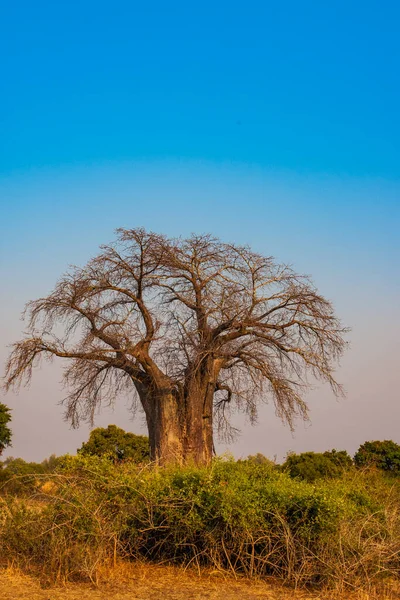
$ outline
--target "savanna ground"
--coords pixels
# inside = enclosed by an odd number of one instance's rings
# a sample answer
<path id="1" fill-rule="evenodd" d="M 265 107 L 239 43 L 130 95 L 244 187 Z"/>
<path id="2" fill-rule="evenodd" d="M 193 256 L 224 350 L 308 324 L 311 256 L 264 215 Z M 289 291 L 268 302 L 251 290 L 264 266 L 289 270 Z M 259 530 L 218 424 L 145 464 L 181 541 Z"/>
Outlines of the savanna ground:
<path id="1" fill-rule="evenodd" d="M 400 589 L 387 588 L 377 592 L 361 592 L 314 591 L 296 590 L 285 587 L 274 581 L 253 581 L 243 578 L 235 578 L 210 571 L 200 575 L 196 572 L 171 567 L 137 564 L 122 564 L 110 572 L 103 571 L 101 580 L 97 586 L 81 583 L 69 583 L 63 586 L 50 585 L 36 577 L 27 575 L 17 568 L 7 567 L 0 568 L 0 600 L 165 600 L 329 600 L 395 600 L 400 598 Z"/>

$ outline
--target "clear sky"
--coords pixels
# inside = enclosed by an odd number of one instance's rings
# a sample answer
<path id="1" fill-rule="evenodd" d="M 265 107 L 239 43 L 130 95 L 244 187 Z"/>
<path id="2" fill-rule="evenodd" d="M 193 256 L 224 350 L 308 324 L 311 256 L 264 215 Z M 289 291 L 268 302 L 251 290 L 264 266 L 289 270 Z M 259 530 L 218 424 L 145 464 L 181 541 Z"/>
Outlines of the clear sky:
<path id="1" fill-rule="evenodd" d="M 3 4 L 0 10 L 0 237 L 0 319 L 1 331 L 0 360 L 3 365 L 9 344 L 22 336 L 23 324 L 18 318 L 26 301 L 46 294 L 70 263 L 82 264 L 95 253 L 99 244 L 112 240 L 114 228 L 143 226 L 170 235 L 210 232 L 225 239 L 247 244 L 312 276 L 320 291 L 332 300 L 344 323 L 352 328 L 351 345 L 338 374 L 348 391 L 347 399 L 338 403 L 324 386 L 309 394 L 312 425 L 298 427 L 293 437 L 279 424 L 270 406 L 261 411 L 259 427 L 252 429 L 239 417 L 243 435 L 232 449 L 237 455 L 260 452 L 281 457 L 289 450 L 345 448 L 352 452 L 366 439 L 393 439 L 400 443 L 399 425 L 400 173 L 400 35 L 400 5 L 396 2 L 201 2 L 49 2 L 14 1 Z M 2 399 L 13 408 L 14 445 L 6 454 L 34 460 L 56 453 L 73 452 L 88 435 L 87 426 L 74 433 L 62 420 L 60 374 L 56 365 L 37 372 L 31 388 Z M 123 399 L 114 412 L 101 415 L 97 424 L 115 423 L 138 432 L 142 421 L 131 422 Z"/>

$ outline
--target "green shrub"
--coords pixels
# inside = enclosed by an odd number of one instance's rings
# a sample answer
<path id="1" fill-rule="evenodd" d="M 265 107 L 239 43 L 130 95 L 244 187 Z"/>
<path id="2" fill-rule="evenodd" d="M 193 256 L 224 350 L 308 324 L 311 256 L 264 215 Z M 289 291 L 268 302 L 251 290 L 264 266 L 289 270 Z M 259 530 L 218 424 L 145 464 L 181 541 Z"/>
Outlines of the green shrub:
<path id="1" fill-rule="evenodd" d="M 52 455 L 40 463 L 32 462 L 27 462 L 21 458 L 16 458 L 10 457 L 0 464 L 0 490 L 3 494 L 8 493 L 21 495 L 26 494 L 30 494 L 35 491 L 39 482 L 38 476 L 43 476 L 44 479 L 47 474 L 54 472 L 62 460 L 62 457 L 58 457 Z"/>
<path id="2" fill-rule="evenodd" d="M 400 474 L 400 446 L 391 440 L 386 440 L 384 441 L 368 441 L 361 445 L 354 457 L 355 464 L 359 467 L 370 467 L 372 466 L 392 474 Z"/>
<path id="3" fill-rule="evenodd" d="M 141 463 L 149 461 L 150 456 L 149 451 L 149 442 L 148 437 L 127 432 L 115 425 L 108 425 L 108 428 L 96 428 L 91 431 L 88 442 L 83 443 L 81 448 L 78 451 L 79 454 L 90 456 L 107 456 L 115 461 L 130 460 L 137 463 Z"/>
<path id="4" fill-rule="evenodd" d="M 352 464 L 351 458 L 346 451 L 339 451 L 333 450 L 322 453 L 308 452 L 298 454 L 290 453 L 287 457 L 283 467 L 293 478 L 299 478 L 309 482 L 313 482 L 322 478 L 334 478 L 340 476 L 344 470 L 351 468 Z"/>
<path id="5" fill-rule="evenodd" d="M 11 420 L 11 410 L 4 404 L 0 402 L 0 456 L 6 447 L 11 446 L 12 433 L 10 428 L 9 428 L 8 424 Z"/>
<path id="6" fill-rule="evenodd" d="M 42 464 L 33 462 L 27 462 L 20 458 L 13 458 L 11 457 L 5 461 L 0 469 L 0 490 L 4 493 L 21 494 L 25 493 L 29 494 L 35 489 L 36 476 L 45 472 L 45 470 Z"/>
<path id="7" fill-rule="evenodd" d="M 258 464 L 268 464 L 272 466 L 276 465 L 273 461 L 261 453 L 258 453 L 254 455 L 250 455 L 245 459 L 241 459 L 237 462 L 244 462 L 246 461 Z"/>

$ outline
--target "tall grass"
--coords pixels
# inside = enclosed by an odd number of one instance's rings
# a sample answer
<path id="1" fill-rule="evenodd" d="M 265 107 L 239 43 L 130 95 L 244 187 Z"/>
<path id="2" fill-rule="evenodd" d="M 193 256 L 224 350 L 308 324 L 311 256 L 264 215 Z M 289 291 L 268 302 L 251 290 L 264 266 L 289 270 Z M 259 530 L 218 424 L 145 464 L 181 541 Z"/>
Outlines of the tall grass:
<path id="1" fill-rule="evenodd" d="M 165 561 L 186 566 L 209 567 L 247 576 L 276 577 L 293 585 L 322 585 L 338 588 L 366 588 L 392 577 L 398 577 L 400 568 L 400 485 L 376 472 L 347 471 L 340 478 L 312 483 L 294 480 L 272 465 L 217 459 L 210 468 L 187 467 L 158 469 L 150 466 L 140 468 L 131 464 L 113 465 L 109 460 L 78 456 L 66 458 L 55 474 L 30 476 L 28 490 L 35 490 L 24 498 L 7 493 L 6 485 L 0 500 L 0 545 L 2 557 L 26 568 L 32 567 L 55 580 L 85 578 L 95 582 L 100 567 L 106 563 L 116 563 L 120 558 Z"/>

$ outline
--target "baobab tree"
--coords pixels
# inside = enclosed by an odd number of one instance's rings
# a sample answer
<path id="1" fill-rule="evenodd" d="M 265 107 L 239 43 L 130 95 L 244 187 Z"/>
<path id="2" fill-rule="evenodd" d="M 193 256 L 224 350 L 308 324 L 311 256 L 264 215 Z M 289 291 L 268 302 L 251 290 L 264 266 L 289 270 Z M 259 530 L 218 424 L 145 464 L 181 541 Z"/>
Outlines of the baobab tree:
<path id="1" fill-rule="evenodd" d="M 115 243 L 101 247 L 100 253 L 82 268 L 74 268 L 61 278 L 50 295 L 29 303 L 24 314 L 28 326 L 26 337 L 14 345 L 7 364 L 5 383 L 7 389 L 30 380 L 33 367 L 44 357 L 65 359 L 64 379 L 69 393 L 65 399 L 66 417 L 76 427 L 82 419 L 92 422 L 97 411 L 104 404 L 113 404 L 120 393 L 132 392 L 133 409 L 139 404 L 145 414 L 149 435 L 151 458 L 161 463 L 193 461 L 206 465 L 212 458 L 214 433 L 232 435 L 229 417 L 234 409 L 244 410 L 254 422 L 259 402 L 272 400 L 279 416 L 292 427 L 295 416 L 307 418 L 308 408 L 303 396 L 309 386 L 308 375 L 329 383 L 335 394 L 341 394 L 341 387 L 334 378 L 334 365 L 345 348 L 344 329 L 335 315 L 331 303 L 320 295 L 307 277 L 298 275 L 289 267 L 254 252 L 248 247 L 225 243 L 208 235 L 194 235 L 187 239 L 172 239 L 140 229 L 118 229 Z"/>

